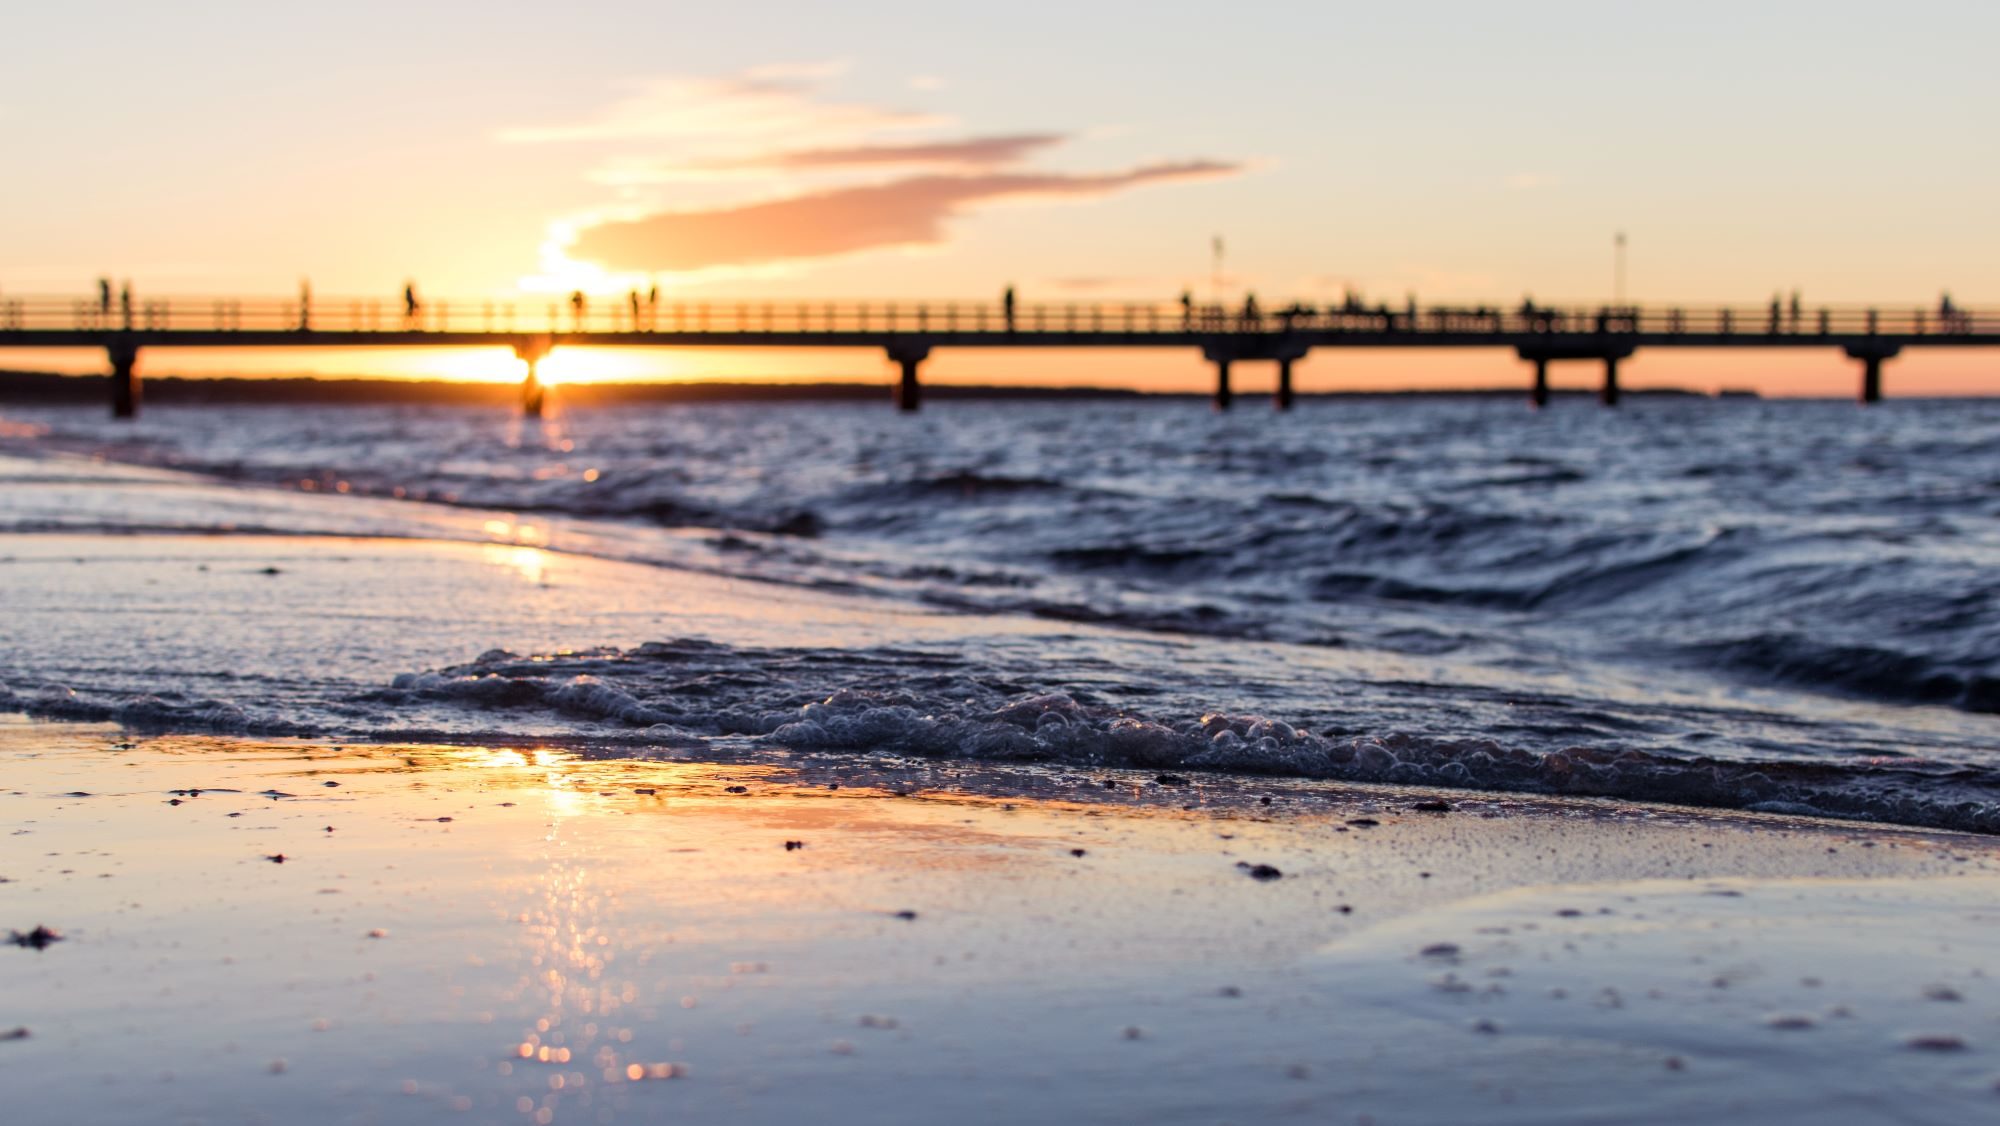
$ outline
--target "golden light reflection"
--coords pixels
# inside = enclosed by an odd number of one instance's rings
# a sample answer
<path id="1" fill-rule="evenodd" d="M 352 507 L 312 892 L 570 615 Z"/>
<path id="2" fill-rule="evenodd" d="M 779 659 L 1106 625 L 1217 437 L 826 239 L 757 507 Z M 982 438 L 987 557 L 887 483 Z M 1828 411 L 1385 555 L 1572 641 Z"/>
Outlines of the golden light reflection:
<path id="1" fill-rule="evenodd" d="M 487 545 L 481 554 L 487 564 L 514 572 L 524 581 L 532 585 L 544 585 L 548 575 L 551 561 L 548 553 L 536 547 L 525 546 Z M 494 522 L 489 522 L 487 530 L 492 531 Z"/>

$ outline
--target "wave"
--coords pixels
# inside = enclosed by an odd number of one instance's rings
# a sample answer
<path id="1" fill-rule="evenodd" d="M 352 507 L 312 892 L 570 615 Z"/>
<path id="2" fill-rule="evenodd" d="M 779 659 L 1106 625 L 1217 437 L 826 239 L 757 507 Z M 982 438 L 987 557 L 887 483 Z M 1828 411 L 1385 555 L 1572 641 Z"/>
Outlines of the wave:
<path id="1" fill-rule="evenodd" d="M 1539 736 L 1501 739 L 1380 728 L 1357 732 L 1340 720 L 1294 721 L 1261 714 L 1182 706 L 1182 694 L 1128 686 L 1056 689 L 953 651 L 925 648 L 743 649 L 700 639 L 676 639 L 631 648 L 526 656 L 495 649 L 466 664 L 400 674 L 387 685 L 344 699 L 339 710 L 359 718 L 349 735 L 405 739 L 412 731 L 507 732 L 554 729 L 609 754 L 645 754 L 658 747 L 696 748 L 721 740 L 807 752 L 1045 763 L 1076 770 L 1203 771 L 1605 798 L 1852 818 L 2000 834 L 2000 773 L 1979 766 L 1883 757 L 1827 761 L 1746 761 L 1621 744 L 1615 732 L 1632 724 L 1607 714 L 1590 723 L 1605 732 L 1595 743 L 1551 745 Z M 53 687 L 19 694 L 0 688 L 0 708 L 153 727 L 273 734 L 300 733 L 244 704 L 147 696 L 99 702 Z"/>
<path id="2" fill-rule="evenodd" d="M 1690 660 L 1727 668 L 1763 681 L 1898 703 L 1948 706 L 1978 713 L 2000 713 L 2000 672 L 1990 668 L 1955 666 L 1925 655 L 1913 654 L 1882 645 L 1828 643 L 1794 633 L 1759 634 L 1683 647 L 1682 654 Z"/>

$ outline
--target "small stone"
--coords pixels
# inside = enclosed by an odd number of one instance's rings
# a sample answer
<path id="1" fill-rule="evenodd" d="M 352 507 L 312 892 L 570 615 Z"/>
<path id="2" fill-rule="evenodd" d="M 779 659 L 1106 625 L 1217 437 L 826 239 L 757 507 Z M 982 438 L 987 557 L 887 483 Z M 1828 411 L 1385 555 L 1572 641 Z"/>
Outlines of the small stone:
<path id="1" fill-rule="evenodd" d="M 282 864 L 288 859 L 283 853 L 265 855 L 265 859 L 273 863 Z"/>
<path id="2" fill-rule="evenodd" d="M 902 920 L 913 921 L 918 918 L 918 914 L 915 910 L 906 910 L 895 911 L 894 917 Z"/>
<path id="3" fill-rule="evenodd" d="M 1379 826 L 1380 822 L 1376 819 L 1363 817 L 1350 819 L 1345 823 L 1348 825 L 1361 828 L 1370 828 Z"/>
<path id="4" fill-rule="evenodd" d="M 726 787 L 726 792 L 738 794 L 747 793 L 748 787 L 741 785 L 733 785 Z"/>
<path id="5" fill-rule="evenodd" d="M 341 782 L 329 780 L 322 783 L 323 787 L 331 788 L 340 787 Z"/>
<path id="6" fill-rule="evenodd" d="M 1968 1046 L 1959 1036 L 1948 1034 L 1918 1034 L 1907 1037 L 1903 1042 L 1905 1047 L 1914 1050 L 1933 1052 L 1956 1052 L 1965 1050 Z"/>
<path id="7" fill-rule="evenodd" d="M 1162 773 L 1153 780 L 1160 785 L 1177 786 L 1189 784 L 1188 779 L 1181 775 L 1170 773 Z"/>
<path id="8" fill-rule="evenodd" d="M 388 937 L 389 933 L 386 929 L 380 928 L 372 928 L 366 933 L 366 937 L 373 939 L 382 939 Z"/>
<path id="9" fill-rule="evenodd" d="M 1424 947 L 1419 951 L 1420 956 L 1431 958 L 1455 958 L 1460 955 L 1461 949 L 1458 945 L 1453 943 L 1444 942 L 1431 944 Z"/>
<path id="10" fill-rule="evenodd" d="M 30 1030 L 23 1025 L 0 1033 L 0 1042 L 24 1040 L 31 1036 Z"/>
<path id="11" fill-rule="evenodd" d="M 1070 855 L 1079 858 L 1083 857 L 1087 855 L 1087 851 L 1082 848 L 1074 848 L 1070 850 Z"/>
<path id="12" fill-rule="evenodd" d="M 1448 802 L 1441 800 L 1433 799 L 1414 803 L 1410 808 L 1415 811 L 1441 813 L 1451 812 L 1454 807 Z"/>
<path id="13" fill-rule="evenodd" d="M 1245 862 L 1239 862 L 1238 867 L 1244 869 L 1251 878 L 1261 881 L 1268 881 L 1282 878 L 1283 873 L 1275 867 L 1267 864 L 1258 864 L 1252 865 Z"/>
<path id="14" fill-rule="evenodd" d="M 796 840 L 788 840 L 784 842 L 784 849 L 789 852 L 805 848 L 804 842 Z"/>
<path id="15" fill-rule="evenodd" d="M 657 792 L 657 788 L 639 787 L 633 791 L 639 795 L 655 795 Z"/>

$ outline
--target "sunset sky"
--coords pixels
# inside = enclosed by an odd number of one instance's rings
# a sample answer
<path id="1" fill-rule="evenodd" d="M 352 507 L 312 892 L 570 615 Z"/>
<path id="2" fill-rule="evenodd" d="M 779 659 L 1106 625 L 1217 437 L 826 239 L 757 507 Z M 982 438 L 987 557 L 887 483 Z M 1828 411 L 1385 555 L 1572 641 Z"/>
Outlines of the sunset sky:
<path id="1" fill-rule="evenodd" d="M 1614 231 L 1629 232 L 1628 296 L 1646 302 L 1759 304 L 1798 288 L 1807 302 L 2000 306 L 2000 150 L 1991 115 L 2000 102 L 2000 6 L 1974 3 L 1493 4 L 887 3 L 212 3 L 72 3 L 10 10 L 0 57 L 0 294 L 86 292 L 100 275 L 131 279 L 141 295 L 294 293 L 394 297 L 408 278 L 431 296 L 542 302 L 576 288 L 607 296 L 658 283 L 666 300 L 856 298 L 992 300 L 1010 282 L 1025 301 L 1171 300 L 1184 289 L 1210 294 L 1212 238 L 1225 242 L 1224 298 L 1327 301 L 1351 286 L 1376 299 L 1508 303 L 1610 298 Z M 938 352 L 926 378 L 1197 388 L 1210 377 L 1194 354 L 1105 355 Z M 1827 355 L 1640 353 L 1627 381 L 1848 394 L 1850 362 Z M 630 353 L 570 360 L 577 377 L 881 376 L 874 353 Z M 1300 371 L 1303 387 L 1501 384 L 1524 378 L 1511 356 L 1322 352 Z M 148 355 L 151 373 L 247 371 L 511 375 L 505 356 Z M 2000 391 L 2000 354 L 1909 354 L 1889 367 L 1891 393 Z M 0 365 L 93 368 L 95 358 L 0 354 Z"/>

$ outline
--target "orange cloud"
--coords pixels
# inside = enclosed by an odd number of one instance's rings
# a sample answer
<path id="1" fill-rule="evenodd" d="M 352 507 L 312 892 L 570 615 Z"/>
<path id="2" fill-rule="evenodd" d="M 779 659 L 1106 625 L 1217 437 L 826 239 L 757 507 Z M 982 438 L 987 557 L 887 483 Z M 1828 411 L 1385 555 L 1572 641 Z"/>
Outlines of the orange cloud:
<path id="1" fill-rule="evenodd" d="M 721 266 L 748 266 L 833 256 L 881 248 L 942 243 L 945 221 L 976 205 L 1005 199 L 1097 197 L 1150 184 L 1222 177 L 1240 173 L 1241 165 L 1202 160 L 1152 165 L 1106 174 L 1004 173 L 917 176 L 879 184 L 825 190 L 772 201 L 702 210 L 662 212 L 631 220 L 605 222 L 582 230 L 567 256 L 621 271 L 690 271 Z"/>
<path id="2" fill-rule="evenodd" d="M 1017 163 L 1036 150 L 1057 144 L 1065 139 L 1061 134 L 1021 134 L 970 138 L 954 141 L 864 145 L 779 152 L 728 163 L 719 162 L 711 167 L 796 169 L 822 169 L 846 167 L 892 165 L 946 166 L 981 168 Z"/>

